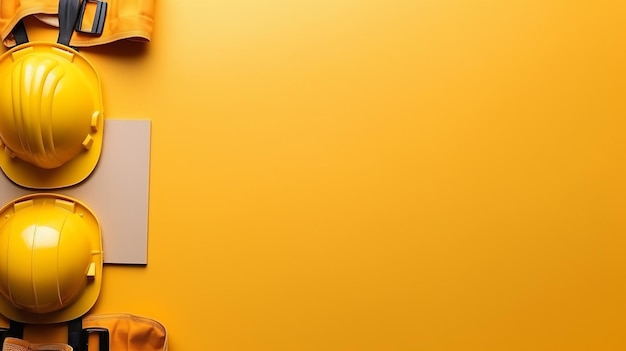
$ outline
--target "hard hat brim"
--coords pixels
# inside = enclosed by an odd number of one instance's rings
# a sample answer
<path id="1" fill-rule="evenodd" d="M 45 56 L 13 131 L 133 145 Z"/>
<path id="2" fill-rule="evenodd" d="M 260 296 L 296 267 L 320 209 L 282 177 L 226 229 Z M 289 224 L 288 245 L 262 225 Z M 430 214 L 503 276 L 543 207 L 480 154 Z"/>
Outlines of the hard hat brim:
<path id="1" fill-rule="evenodd" d="M 102 139 L 103 119 L 101 118 L 99 122 L 98 133 L 92 134 L 94 142 L 89 150 L 85 150 L 74 158 L 61 166 L 53 169 L 43 169 L 31 164 L 16 157 L 12 158 L 4 151 L 0 149 L 0 167 L 9 180 L 22 187 L 34 189 L 55 189 L 69 187 L 78 184 L 86 179 L 94 170 L 99 160 L 102 148 Z"/>
<path id="2" fill-rule="evenodd" d="M 76 199 L 64 195 L 45 193 L 37 193 L 28 195 L 15 199 L 0 209 L 0 218 L 3 218 L 14 213 L 14 204 L 33 199 L 34 200 L 49 198 L 66 200 L 74 203 L 76 207 L 76 212 L 82 214 L 82 218 L 89 222 L 91 226 L 98 229 L 88 233 L 92 251 L 91 249 L 92 260 L 95 264 L 95 273 L 88 283 L 85 287 L 78 299 L 69 305 L 59 310 L 47 313 L 36 313 L 23 310 L 16 307 L 0 295 L 0 314 L 11 320 L 23 323 L 34 324 L 48 324 L 65 322 L 80 317 L 88 312 L 95 304 L 100 293 L 102 281 L 103 265 L 102 237 L 99 223 L 92 210 Z"/>

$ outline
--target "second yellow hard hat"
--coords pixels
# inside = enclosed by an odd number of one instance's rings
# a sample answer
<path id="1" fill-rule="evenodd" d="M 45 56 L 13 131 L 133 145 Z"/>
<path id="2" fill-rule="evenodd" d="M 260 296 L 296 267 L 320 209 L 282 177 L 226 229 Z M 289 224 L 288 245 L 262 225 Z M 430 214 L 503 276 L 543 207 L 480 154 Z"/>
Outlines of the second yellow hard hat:
<path id="1" fill-rule="evenodd" d="M 58 323 L 77 318 L 88 312 L 95 303 L 99 295 L 102 277 L 103 256 L 100 226 L 93 212 L 83 204 L 69 197 L 56 194 L 32 194 L 15 200 L 0 209 L 0 287 L 0 313 L 10 319 L 25 323 Z"/>

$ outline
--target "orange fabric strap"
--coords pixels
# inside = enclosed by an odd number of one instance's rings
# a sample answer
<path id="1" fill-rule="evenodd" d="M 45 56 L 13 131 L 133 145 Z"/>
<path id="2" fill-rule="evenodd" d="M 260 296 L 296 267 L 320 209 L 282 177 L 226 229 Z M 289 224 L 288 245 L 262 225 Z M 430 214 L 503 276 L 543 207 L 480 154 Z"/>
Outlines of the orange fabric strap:
<path id="1" fill-rule="evenodd" d="M 106 0 L 108 6 L 102 34 L 98 36 L 75 32 L 69 45 L 77 47 L 84 47 L 101 45 L 120 40 L 149 41 L 151 38 L 153 27 L 155 0 Z M 58 27 L 58 0 L 1 0 L 0 5 L 0 35 L 5 46 L 11 47 L 16 43 L 10 34 L 19 21 L 28 16 L 32 15 L 44 22 Z"/>
<path id="2" fill-rule="evenodd" d="M 43 344 L 36 344 L 30 343 L 25 340 L 10 337 L 5 339 L 4 343 L 2 346 L 2 351 L 73 351 L 72 347 L 66 344 L 59 343 Z"/>

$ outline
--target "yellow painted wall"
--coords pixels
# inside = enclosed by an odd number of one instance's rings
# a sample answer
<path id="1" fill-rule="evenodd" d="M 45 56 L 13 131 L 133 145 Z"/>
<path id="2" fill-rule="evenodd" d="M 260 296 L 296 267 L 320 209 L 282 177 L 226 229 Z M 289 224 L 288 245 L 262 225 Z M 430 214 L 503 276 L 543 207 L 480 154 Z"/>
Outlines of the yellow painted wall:
<path id="1" fill-rule="evenodd" d="M 161 320 L 170 331 L 170 350 L 398 350 L 624 350 L 626 342 L 626 2 L 615 0 L 584 1 L 536 0 L 298 0 L 231 0 L 191 1 L 158 0 L 153 41 L 147 45 L 123 43 L 82 51 L 102 73 L 107 117 L 153 120 L 148 267 L 106 266 L 102 295 L 93 312 L 131 312 Z"/>

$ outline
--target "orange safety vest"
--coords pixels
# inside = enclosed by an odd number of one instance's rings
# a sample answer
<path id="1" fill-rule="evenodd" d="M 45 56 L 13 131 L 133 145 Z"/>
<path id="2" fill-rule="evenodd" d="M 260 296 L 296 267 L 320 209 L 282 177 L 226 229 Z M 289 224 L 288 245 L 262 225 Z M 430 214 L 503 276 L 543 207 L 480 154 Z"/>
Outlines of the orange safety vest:
<path id="1" fill-rule="evenodd" d="M 86 9 L 83 19 L 83 28 L 89 27 L 94 16 L 95 6 L 99 3 L 107 3 L 106 16 L 101 33 L 98 35 L 76 32 L 69 45 L 76 47 L 87 47 L 105 44 L 120 40 L 149 41 L 152 35 L 154 15 L 154 5 L 156 0 L 109 0 L 103 1 L 83 0 Z M 58 26 L 57 16 L 59 0 L 1 0 L 0 5 L 0 36 L 5 46 L 10 47 L 15 46 L 16 43 L 11 33 L 18 22 L 28 16 L 34 16 L 45 23 Z"/>

